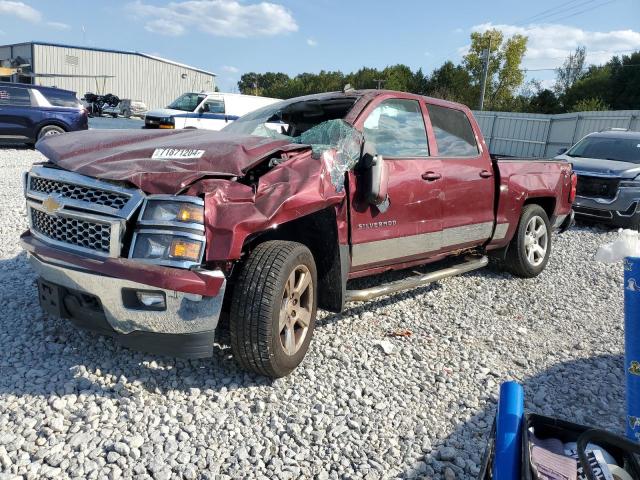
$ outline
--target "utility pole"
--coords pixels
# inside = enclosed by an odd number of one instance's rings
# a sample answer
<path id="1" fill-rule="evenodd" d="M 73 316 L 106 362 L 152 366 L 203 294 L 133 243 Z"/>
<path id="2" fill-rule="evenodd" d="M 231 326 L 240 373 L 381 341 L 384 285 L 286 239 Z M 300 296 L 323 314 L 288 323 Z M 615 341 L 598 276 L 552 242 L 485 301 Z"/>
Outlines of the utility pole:
<path id="1" fill-rule="evenodd" d="M 377 89 L 380 90 L 381 88 L 382 84 L 384 84 L 386 80 L 382 79 L 374 79 L 375 82 L 377 82 Z"/>
<path id="2" fill-rule="evenodd" d="M 489 44 L 487 49 L 483 51 L 483 64 L 484 62 L 483 68 L 481 86 L 481 91 L 479 109 L 481 112 L 484 108 L 484 100 L 486 88 L 487 79 L 488 75 L 489 63 L 491 52 L 491 34 L 488 38 L 489 40 Z"/>

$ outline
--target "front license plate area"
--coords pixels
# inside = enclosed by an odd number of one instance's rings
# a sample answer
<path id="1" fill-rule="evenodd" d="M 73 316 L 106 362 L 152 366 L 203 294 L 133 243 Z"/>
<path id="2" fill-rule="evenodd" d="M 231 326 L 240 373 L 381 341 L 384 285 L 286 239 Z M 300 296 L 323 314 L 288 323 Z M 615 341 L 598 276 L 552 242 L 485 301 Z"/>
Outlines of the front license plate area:
<path id="1" fill-rule="evenodd" d="M 42 309 L 51 316 L 63 317 L 63 308 L 62 288 L 57 285 L 38 278 L 38 283 L 39 301 Z"/>

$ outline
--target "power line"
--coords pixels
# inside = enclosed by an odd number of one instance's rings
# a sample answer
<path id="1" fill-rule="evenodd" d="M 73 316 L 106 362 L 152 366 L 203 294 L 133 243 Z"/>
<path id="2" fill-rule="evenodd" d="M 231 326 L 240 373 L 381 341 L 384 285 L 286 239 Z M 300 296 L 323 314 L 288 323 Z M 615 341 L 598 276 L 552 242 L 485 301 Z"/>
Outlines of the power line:
<path id="1" fill-rule="evenodd" d="M 536 14 L 522 21 L 516 23 L 516 25 L 523 25 L 527 23 L 538 22 L 548 17 L 554 16 L 560 13 L 570 11 L 575 8 L 579 8 L 588 4 L 595 2 L 599 0 L 571 0 L 560 5 L 547 9 Z"/>
<path id="2" fill-rule="evenodd" d="M 583 10 L 576 12 L 573 13 L 569 15 L 557 18 L 553 18 L 555 19 L 551 20 L 556 22 L 562 20 L 568 19 L 596 9 L 609 4 L 616 2 L 618 0 L 610 0 L 605 2 Z"/>

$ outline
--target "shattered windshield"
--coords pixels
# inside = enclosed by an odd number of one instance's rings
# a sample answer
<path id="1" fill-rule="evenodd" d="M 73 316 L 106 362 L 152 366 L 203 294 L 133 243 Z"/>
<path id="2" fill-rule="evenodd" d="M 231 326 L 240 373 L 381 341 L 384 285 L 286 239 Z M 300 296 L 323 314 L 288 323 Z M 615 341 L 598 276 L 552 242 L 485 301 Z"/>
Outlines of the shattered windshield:
<path id="1" fill-rule="evenodd" d="M 344 189 L 344 173 L 353 168 L 359 159 L 363 137 L 361 133 L 343 119 L 351 109 L 358 98 L 341 96 L 333 98 L 286 101 L 264 107 L 246 115 L 225 127 L 224 131 L 236 134 L 252 135 L 277 139 L 284 139 L 292 143 L 297 143 L 311 146 L 314 158 L 322 158 L 330 173 L 332 182 L 338 191 Z"/>

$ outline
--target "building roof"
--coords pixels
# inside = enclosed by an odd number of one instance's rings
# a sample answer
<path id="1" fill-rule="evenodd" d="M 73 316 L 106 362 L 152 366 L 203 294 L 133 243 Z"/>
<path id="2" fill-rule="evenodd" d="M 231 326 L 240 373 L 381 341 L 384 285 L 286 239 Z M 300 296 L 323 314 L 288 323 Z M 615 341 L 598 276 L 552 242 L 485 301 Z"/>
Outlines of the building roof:
<path id="1" fill-rule="evenodd" d="M 93 51 L 122 54 L 135 55 L 170 64 L 195 71 L 213 76 L 218 76 L 215 73 L 185 64 L 177 62 L 157 56 L 135 51 L 131 51 L 110 49 L 93 47 L 82 46 L 35 41 L 23 42 L 14 44 L 0 45 L 2 47 L 31 44 L 64 48 L 69 48 Z"/>

